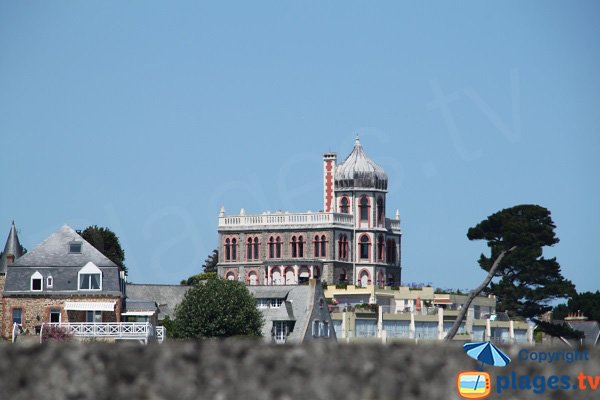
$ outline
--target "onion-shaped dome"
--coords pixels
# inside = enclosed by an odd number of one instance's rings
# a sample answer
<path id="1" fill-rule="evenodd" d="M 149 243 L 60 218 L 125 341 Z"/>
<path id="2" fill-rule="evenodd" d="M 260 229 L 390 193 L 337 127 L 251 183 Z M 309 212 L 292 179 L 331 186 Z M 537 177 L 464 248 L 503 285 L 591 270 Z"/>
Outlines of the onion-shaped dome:
<path id="1" fill-rule="evenodd" d="M 388 177 L 384 170 L 377 164 L 367 157 L 359 140 L 357 137 L 352 151 L 345 161 L 336 167 L 335 178 L 335 189 L 343 190 L 352 189 L 372 189 L 387 190 Z"/>

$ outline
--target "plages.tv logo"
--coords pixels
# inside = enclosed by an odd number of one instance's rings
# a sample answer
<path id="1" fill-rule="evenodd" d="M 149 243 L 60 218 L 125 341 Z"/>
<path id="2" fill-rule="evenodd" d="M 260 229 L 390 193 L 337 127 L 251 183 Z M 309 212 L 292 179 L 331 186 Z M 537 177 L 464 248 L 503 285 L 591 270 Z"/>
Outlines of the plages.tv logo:
<path id="1" fill-rule="evenodd" d="M 490 376 L 487 372 L 483 372 L 483 365 L 486 364 L 494 366 L 504 367 L 512 360 L 504 353 L 489 341 L 487 342 L 479 342 L 467 343 L 463 345 L 464 351 L 471 357 L 480 362 L 481 371 L 463 371 L 458 374 L 456 382 L 458 394 L 462 397 L 468 399 L 481 399 L 487 397 L 491 392 L 491 380 Z"/>
<path id="2" fill-rule="evenodd" d="M 459 395 L 464 398 L 471 399 L 480 399 L 488 396 L 491 391 L 491 385 L 490 376 L 487 372 L 465 371 L 458 374 L 457 379 L 457 387 Z"/>

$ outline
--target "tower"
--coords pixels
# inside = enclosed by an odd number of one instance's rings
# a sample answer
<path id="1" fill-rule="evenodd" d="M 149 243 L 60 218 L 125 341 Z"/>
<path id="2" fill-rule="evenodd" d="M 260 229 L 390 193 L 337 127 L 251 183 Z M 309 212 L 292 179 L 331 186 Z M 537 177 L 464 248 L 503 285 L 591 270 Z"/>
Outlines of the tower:
<path id="1" fill-rule="evenodd" d="M 400 234 L 399 220 L 393 221 L 385 218 L 386 199 L 388 184 L 388 177 L 384 170 L 367 156 L 357 135 L 355 141 L 354 148 L 345 160 L 336 167 L 334 180 L 335 206 L 338 213 L 353 215 L 354 227 L 352 243 L 352 258 L 354 266 L 354 281 L 362 285 L 375 283 L 382 284 L 400 284 Z"/>

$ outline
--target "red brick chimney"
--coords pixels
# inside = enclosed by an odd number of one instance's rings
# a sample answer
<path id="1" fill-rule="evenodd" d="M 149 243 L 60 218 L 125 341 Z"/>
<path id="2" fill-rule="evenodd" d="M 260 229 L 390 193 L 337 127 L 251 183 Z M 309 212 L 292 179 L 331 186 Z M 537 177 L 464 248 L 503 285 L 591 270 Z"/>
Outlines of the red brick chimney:
<path id="1" fill-rule="evenodd" d="M 323 157 L 324 161 L 324 212 L 332 212 L 336 211 L 335 209 L 334 192 L 334 178 L 336 163 L 336 153 L 325 153 Z"/>

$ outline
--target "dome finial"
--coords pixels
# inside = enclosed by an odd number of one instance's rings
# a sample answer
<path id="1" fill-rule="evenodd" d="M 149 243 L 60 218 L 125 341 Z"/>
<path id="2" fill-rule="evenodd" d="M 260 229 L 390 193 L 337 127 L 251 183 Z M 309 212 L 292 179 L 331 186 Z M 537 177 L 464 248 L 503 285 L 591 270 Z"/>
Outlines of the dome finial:
<path id="1" fill-rule="evenodd" d="M 360 145 L 360 141 L 359 136 L 360 135 L 356 134 L 355 142 L 355 146 L 358 145 Z"/>

